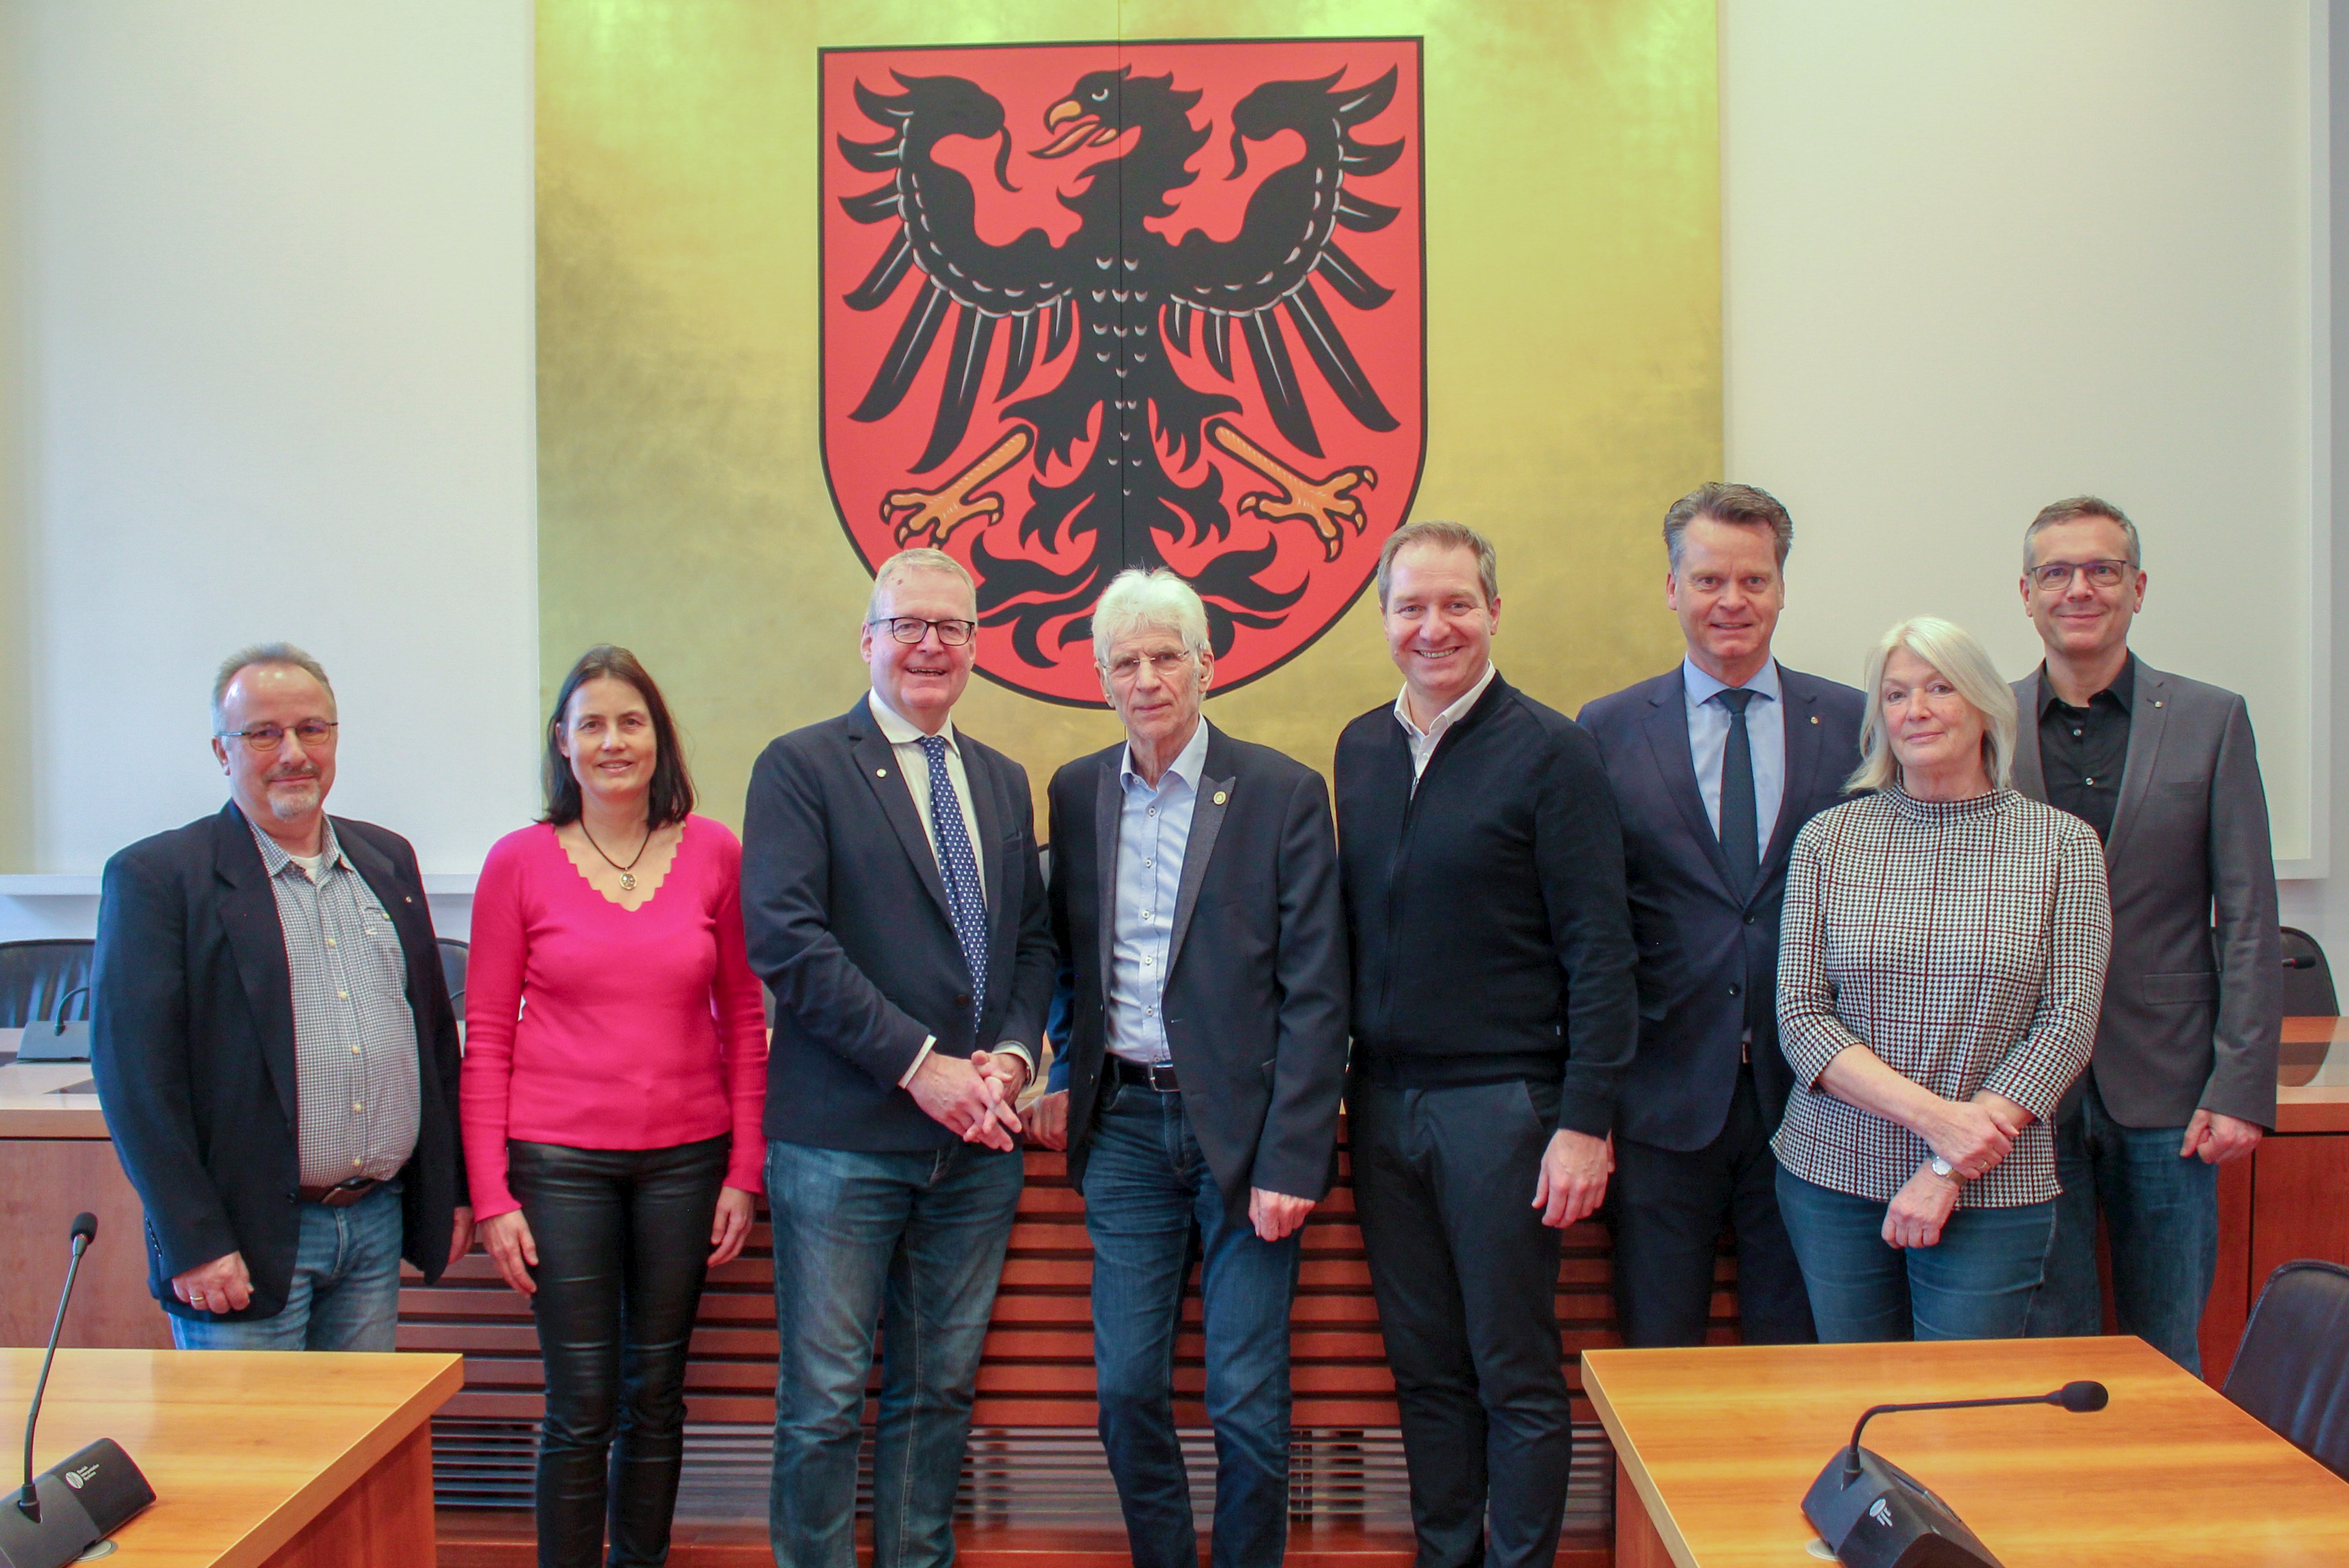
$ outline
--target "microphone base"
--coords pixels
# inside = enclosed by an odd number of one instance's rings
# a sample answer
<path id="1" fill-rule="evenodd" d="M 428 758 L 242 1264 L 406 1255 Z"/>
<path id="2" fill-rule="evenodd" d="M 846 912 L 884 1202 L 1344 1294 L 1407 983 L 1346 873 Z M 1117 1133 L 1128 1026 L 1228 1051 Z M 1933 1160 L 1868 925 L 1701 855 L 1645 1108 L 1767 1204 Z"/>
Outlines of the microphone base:
<path id="1" fill-rule="evenodd" d="M 35 1479 L 41 1516 L 36 1524 L 16 1506 L 16 1488 L 10 1486 L 0 1499 L 0 1568 L 63 1568 L 154 1501 L 154 1492 L 124 1450 L 110 1439 L 99 1439 Z"/>
<path id="2" fill-rule="evenodd" d="M 1999 1562 L 1943 1501 L 1903 1470 L 1871 1450 L 1860 1449 L 1860 1474 L 1846 1485 L 1847 1449 L 1838 1448 L 1804 1497 L 1803 1511 L 1846 1568 L 2002 1568 Z"/>

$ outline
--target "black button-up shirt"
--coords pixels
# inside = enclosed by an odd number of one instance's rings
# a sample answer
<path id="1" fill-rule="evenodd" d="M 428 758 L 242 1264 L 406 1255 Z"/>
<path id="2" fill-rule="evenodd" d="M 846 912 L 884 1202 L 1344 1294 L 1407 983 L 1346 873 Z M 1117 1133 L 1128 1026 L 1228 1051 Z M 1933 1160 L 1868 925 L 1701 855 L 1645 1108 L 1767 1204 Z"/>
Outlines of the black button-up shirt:
<path id="1" fill-rule="evenodd" d="M 2048 803 L 2086 820 L 2102 841 L 2109 838 L 2125 766 L 2131 724 L 2135 659 L 2131 654 L 2110 686 L 2093 696 L 2085 707 L 2074 707 L 2057 698 L 2043 665 L 2037 721 Z"/>

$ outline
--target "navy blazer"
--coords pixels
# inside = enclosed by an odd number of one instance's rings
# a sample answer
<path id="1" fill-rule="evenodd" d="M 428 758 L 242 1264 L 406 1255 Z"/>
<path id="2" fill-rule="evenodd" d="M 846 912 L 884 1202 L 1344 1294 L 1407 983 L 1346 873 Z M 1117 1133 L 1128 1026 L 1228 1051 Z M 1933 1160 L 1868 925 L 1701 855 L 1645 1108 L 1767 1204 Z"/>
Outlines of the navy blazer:
<path id="1" fill-rule="evenodd" d="M 1640 1020 L 1639 1047 L 1618 1099 L 1618 1130 L 1625 1137 L 1667 1150 L 1692 1150 L 1711 1144 L 1724 1126 L 1737 1073 L 1750 986 L 1775 996 L 1780 920 L 1789 853 L 1795 836 L 1810 818 L 1845 799 L 1844 782 L 1859 764 L 1858 736 L 1866 698 L 1855 688 L 1790 670 L 1780 665 L 1787 762 L 1783 803 L 1750 895 L 1741 900 L 1731 889 L 1727 862 L 1698 789 L 1689 737 L 1682 667 L 1591 702 L 1578 717 L 1599 743 L 1621 819 L 1631 917 L 1637 944 Z M 1755 1085 L 1766 1124 L 1774 1131 L 1794 1085 L 1771 1006 L 1749 1047 Z"/>
<path id="2" fill-rule="evenodd" d="M 988 976 L 982 1016 L 973 1017 L 970 972 L 958 943 L 935 854 L 890 746 L 862 697 L 846 715 L 796 730 L 771 742 L 753 767 L 744 816 L 741 900 L 750 964 L 776 997 L 763 1130 L 768 1139 L 818 1147 L 874 1151 L 924 1151 L 958 1140 L 896 1086 L 933 1035 L 938 1050 L 963 1055 L 1009 1040 L 1040 1052 L 1056 970 L 1026 774 L 1019 764 L 957 729 L 957 746 L 970 787 L 989 923 Z"/>
<path id="3" fill-rule="evenodd" d="M 170 1294 L 171 1277 L 233 1252 L 243 1253 L 254 1291 L 246 1310 L 204 1315 L 228 1321 L 264 1320 L 285 1310 L 299 1239 L 298 1094 L 291 975 L 274 889 L 247 821 L 233 802 L 218 813 L 119 851 L 104 869 L 92 984 L 92 1064 L 112 1141 L 145 1209 L 150 1290 L 169 1313 L 199 1316 Z M 405 839 L 372 824 L 332 818 L 337 842 L 389 914 L 402 944 L 419 1047 L 419 1131 L 416 1150 L 403 1171 L 404 1256 L 434 1282 L 447 1266 L 455 1206 L 468 1202 L 457 1119 L 460 1057 L 457 1026 L 414 854 Z"/>
<path id="4" fill-rule="evenodd" d="M 1346 935 L 1329 796 L 1319 773 L 1271 748 L 1237 740 L 1211 727 L 1172 921 L 1163 1017 L 1193 1132 L 1228 1205 L 1244 1210 L 1250 1187 L 1319 1201 L 1330 1187 L 1348 1046 L 1349 980 Z M 1052 927 L 1073 989 L 1066 1044 L 1069 1170 L 1081 1191 L 1107 1043 L 1106 984 L 1112 965 L 1123 742 L 1061 768 L 1050 786 Z"/>

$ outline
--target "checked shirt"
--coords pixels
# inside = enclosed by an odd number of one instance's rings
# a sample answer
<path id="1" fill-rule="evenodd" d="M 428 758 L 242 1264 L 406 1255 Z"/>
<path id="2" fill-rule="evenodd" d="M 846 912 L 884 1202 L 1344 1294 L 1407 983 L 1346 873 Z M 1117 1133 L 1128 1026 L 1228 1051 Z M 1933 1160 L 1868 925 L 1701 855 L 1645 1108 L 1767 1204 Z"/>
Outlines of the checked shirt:
<path id="1" fill-rule="evenodd" d="M 1809 1183 L 1888 1202 L 1931 1153 L 1915 1132 L 1835 1099 L 1817 1081 L 1838 1053 L 1863 1043 L 1897 1071 L 1944 1098 L 1961 1101 L 1987 1088 L 2034 1115 L 2005 1159 L 1960 1192 L 1960 1207 L 2001 1208 L 2044 1202 L 2058 1195 L 2049 1117 L 2090 1058 L 2112 936 L 2106 875 L 2098 838 L 2083 820 L 2005 789 L 1967 801 L 1920 802 L 1895 788 L 1824 811 L 1803 829 L 1792 851 L 1784 910 L 1777 995 L 1781 1044 L 1798 1080 L 1774 1145 L 1783 1168 Z"/>

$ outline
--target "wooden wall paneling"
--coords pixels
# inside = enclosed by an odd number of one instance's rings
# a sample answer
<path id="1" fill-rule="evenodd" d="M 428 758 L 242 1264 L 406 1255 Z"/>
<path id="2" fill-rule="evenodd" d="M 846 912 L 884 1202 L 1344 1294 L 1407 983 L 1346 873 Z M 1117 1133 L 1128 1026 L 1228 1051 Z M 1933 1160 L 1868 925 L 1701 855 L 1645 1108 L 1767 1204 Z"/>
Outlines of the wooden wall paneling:
<path id="1" fill-rule="evenodd" d="M 143 1206 L 121 1170 L 110 1140 L 82 1138 L 0 1138 L 0 1345 L 38 1346 L 46 1344 L 70 1257 L 69 1228 L 74 1215 L 86 1208 L 99 1219 L 98 1239 L 85 1253 L 61 1343 L 77 1347 L 171 1348 L 169 1321 L 148 1290 Z"/>
<path id="2" fill-rule="evenodd" d="M 2313 1258 L 2349 1264 L 2349 1134 L 2275 1136 L 2263 1140 L 2256 1157 L 2252 1208 L 2250 1290 L 2253 1297 L 2279 1264 L 2297 1259 Z"/>

